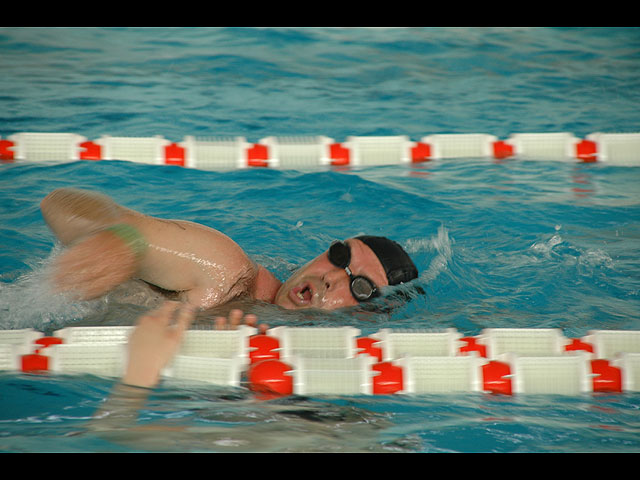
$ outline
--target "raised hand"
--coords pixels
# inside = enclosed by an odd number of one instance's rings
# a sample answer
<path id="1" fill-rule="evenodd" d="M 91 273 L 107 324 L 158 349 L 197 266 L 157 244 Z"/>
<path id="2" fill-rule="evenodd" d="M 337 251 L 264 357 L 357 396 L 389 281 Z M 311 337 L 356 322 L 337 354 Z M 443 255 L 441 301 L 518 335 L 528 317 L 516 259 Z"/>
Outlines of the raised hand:
<path id="1" fill-rule="evenodd" d="M 141 317 L 129 339 L 129 353 L 127 366 L 123 380 L 125 384 L 149 388 L 154 386 L 159 380 L 162 369 L 172 360 L 179 348 L 185 331 L 190 325 L 194 318 L 195 314 L 193 307 L 187 304 L 182 304 L 178 302 L 165 302 L 161 307 Z"/>

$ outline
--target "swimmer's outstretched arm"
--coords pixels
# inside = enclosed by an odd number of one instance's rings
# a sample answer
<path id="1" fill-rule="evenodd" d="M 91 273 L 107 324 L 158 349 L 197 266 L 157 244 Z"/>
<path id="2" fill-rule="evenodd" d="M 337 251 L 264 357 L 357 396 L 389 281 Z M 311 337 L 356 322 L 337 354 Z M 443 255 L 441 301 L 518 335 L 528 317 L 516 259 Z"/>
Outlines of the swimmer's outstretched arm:
<path id="1" fill-rule="evenodd" d="M 119 205 L 108 197 L 97 193 L 65 188 L 54 191 L 42 201 L 41 208 L 46 222 L 64 245 L 70 247 L 53 263 L 54 283 L 59 291 L 67 292 L 80 299 L 96 298 L 130 278 L 138 278 L 164 289 L 179 292 L 184 300 L 200 307 L 211 307 L 222 304 L 239 295 L 255 293 L 255 284 L 266 285 L 255 298 L 268 301 L 279 284 L 274 277 L 252 261 L 238 245 L 219 231 L 192 222 L 160 219 L 143 214 Z"/>
<path id="2" fill-rule="evenodd" d="M 127 366 L 122 381 L 125 385 L 147 388 L 152 388 L 158 383 L 162 371 L 173 358 L 179 349 L 184 333 L 192 323 L 195 315 L 195 309 L 188 304 L 182 304 L 178 302 L 167 301 L 158 309 L 140 317 L 133 332 L 129 338 Z M 263 334 L 266 329 L 266 325 L 257 326 L 257 317 L 251 314 L 245 315 L 241 310 L 233 309 L 228 318 L 218 317 L 215 325 L 215 329 L 235 329 L 242 324 L 257 327 Z"/>
<path id="3" fill-rule="evenodd" d="M 140 317 L 133 332 L 129 338 L 127 363 L 123 377 L 113 390 L 110 396 L 95 415 L 89 425 L 91 430 L 108 430 L 117 427 L 128 427 L 135 422 L 139 411 L 144 405 L 151 391 L 159 382 L 162 370 L 172 360 L 179 348 L 185 332 L 194 319 L 194 310 L 191 306 L 177 302 L 165 302 L 161 307 Z M 257 326 L 257 317 L 253 315 L 245 315 L 239 310 L 233 310 L 228 318 L 220 317 L 216 319 L 216 329 L 234 329 L 244 322 L 250 326 Z M 259 330 L 264 331 L 268 326 L 261 325 Z"/>
<path id="4" fill-rule="evenodd" d="M 87 426 L 90 430 L 97 431 L 111 430 L 120 427 L 130 428 L 137 418 L 140 410 L 144 407 L 152 388 L 157 385 L 163 368 L 170 362 L 178 350 L 185 332 L 193 320 L 195 312 L 191 306 L 174 302 L 165 302 L 161 307 L 140 317 L 134 330 L 129 338 L 128 349 L 128 356 L 124 375 L 120 382 L 116 384 L 110 396 L 95 414 Z"/>
<path id="5" fill-rule="evenodd" d="M 175 302 L 165 302 L 160 308 L 143 316 L 139 319 L 136 327 L 129 338 L 127 367 L 123 379 L 123 383 L 128 385 L 147 388 L 153 387 L 158 383 L 162 369 L 168 364 L 175 355 L 182 341 L 183 335 L 193 320 L 195 314 L 192 306 Z"/>

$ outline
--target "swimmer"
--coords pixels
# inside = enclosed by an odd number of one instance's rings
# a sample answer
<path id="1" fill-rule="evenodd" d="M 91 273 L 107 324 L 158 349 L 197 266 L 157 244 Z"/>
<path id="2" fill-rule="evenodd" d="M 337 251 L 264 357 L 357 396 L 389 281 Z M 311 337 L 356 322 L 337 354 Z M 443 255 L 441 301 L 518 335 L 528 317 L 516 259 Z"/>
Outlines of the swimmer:
<path id="1" fill-rule="evenodd" d="M 358 305 L 379 295 L 382 287 L 408 282 L 418 277 L 417 269 L 405 251 L 395 242 L 384 237 L 362 236 L 332 243 L 326 251 L 305 265 L 284 282 L 280 282 L 270 271 L 252 261 L 234 241 L 219 231 L 196 223 L 182 220 L 166 220 L 146 215 L 118 204 L 108 197 L 95 192 L 62 187 L 50 193 L 41 201 L 41 210 L 45 220 L 65 249 L 53 264 L 52 282 L 57 291 L 66 293 L 80 300 L 97 298 L 130 279 L 138 279 L 162 290 L 176 293 L 178 299 L 197 309 L 207 309 L 223 305 L 235 299 L 246 298 L 274 304 L 287 309 L 317 309 L 330 310 Z"/>

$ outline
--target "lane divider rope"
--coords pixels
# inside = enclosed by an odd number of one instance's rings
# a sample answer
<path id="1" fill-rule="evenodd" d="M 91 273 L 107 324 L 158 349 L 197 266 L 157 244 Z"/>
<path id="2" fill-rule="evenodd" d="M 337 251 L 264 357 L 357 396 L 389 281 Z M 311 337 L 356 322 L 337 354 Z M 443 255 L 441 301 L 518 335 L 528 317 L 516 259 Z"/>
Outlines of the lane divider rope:
<path id="1" fill-rule="evenodd" d="M 598 392 L 616 393 L 640 391 L 640 331 L 594 330 L 581 338 L 566 338 L 560 329 L 548 328 L 511 329 L 507 328 L 484 329 L 478 336 L 464 336 L 455 329 L 435 331 L 383 329 L 369 336 L 361 336 L 361 331 L 353 327 L 274 327 L 261 335 L 252 327 L 243 326 L 236 330 L 188 330 L 175 360 L 162 374 L 167 377 L 233 387 L 245 386 L 262 395 L 370 395 L 456 393 L 481 392 L 495 394 L 556 394 L 575 395 Z M 33 329 L 0 331 L 0 370 L 43 374 L 89 374 L 118 377 L 124 372 L 128 337 L 134 327 L 67 327 L 48 337 Z"/>
<path id="2" fill-rule="evenodd" d="M 173 165 L 201 169 L 233 169 L 257 167 L 288 168 L 327 166 L 339 167 L 404 164 L 418 164 L 434 160 L 457 158 L 488 158 L 499 161 L 512 158 L 561 161 L 596 162 L 633 166 L 640 166 L 640 133 L 594 133 L 580 139 L 571 133 L 518 133 L 501 140 L 490 134 L 439 134 L 427 135 L 414 142 L 407 136 L 351 136 L 340 142 L 325 136 L 312 136 L 266 137 L 255 143 L 249 142 L 243 137 L 220 138 L 186 136 L 181 142 L 173 142 L 159 135 L 151 137 L 121 137 L 105 135 L 94 140 L 72 133 L 46 133 L 24 132 L 14 134 L 5 139 L 0 138 L 0 161 L 34 161 L 119 160 L 160 165 Z"/>

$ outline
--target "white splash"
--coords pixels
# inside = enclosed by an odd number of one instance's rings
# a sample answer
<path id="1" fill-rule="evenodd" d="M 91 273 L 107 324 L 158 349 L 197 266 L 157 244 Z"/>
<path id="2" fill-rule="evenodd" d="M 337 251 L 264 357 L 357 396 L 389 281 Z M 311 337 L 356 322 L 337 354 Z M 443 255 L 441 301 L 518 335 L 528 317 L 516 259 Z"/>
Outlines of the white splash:
<path id="1" fill-rule="evenodd" d="M 448 231 L 442 224 L 438 229 L 437 235 L 433 237 L 406 241 L 405 248 L 409 255 L 427 252 L 436 252 L 428 267 L 420 273 L 420 279 L 428 283 L 432 281 L 448 268 L 449 263 L 453 256 L 453 246 L 454 241 L 449 237 Z"/>
<path id="2" fill-rule="evenodd" d="M 0 329 L 10 329 L 33 328 L 39 330 L 55 329 L 63 326 L 74 320 L 79 319 L 96 312 L 104 306 L 100 301 L 73 302 L 63 295 L 53 292 L 49 282 L 50 274 L 49 266 L 53 258 L 58 254 L 60 250 L 55 249 L 48 259 L 44 260 L 42 264 L 34 267 L 32 271 L 20 277 L 12 283 L 0 283 Z"/>

